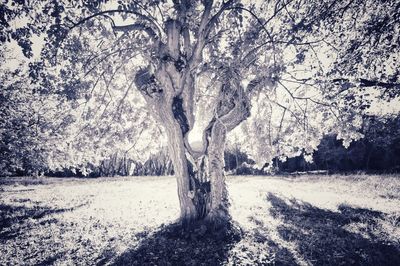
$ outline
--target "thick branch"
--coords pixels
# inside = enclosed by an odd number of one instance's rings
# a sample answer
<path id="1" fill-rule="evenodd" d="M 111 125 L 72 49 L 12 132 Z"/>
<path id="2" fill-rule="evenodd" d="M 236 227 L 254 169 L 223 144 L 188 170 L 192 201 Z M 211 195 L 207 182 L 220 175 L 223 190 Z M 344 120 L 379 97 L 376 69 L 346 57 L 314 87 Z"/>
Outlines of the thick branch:
<path id="1" fill-rule="evenodd" d="M 210 18 L 211 8 L 212 10 L 213 1 L 204 1 L 204 9 L 201 20 L 198 32 L 198 37 L 191 57 L 189 61 L 190 67 L 191 69 L 197 66 L 197 65 L 201 60 L 202 53 L 203 49 L 207 42 L 208 37 L 222 13 L 230 7 L 236 0 L 230 0 L 222 4 L 219 10 L 215 15 Z"/>
<path id="2" fill-rule="evenodd" d="M 101 16 L 103 16 L 109 14 L 120 13 L 124 13 L 133 14 L 137 16 L 141 19 L 148 22 L 154 26 L 157 30 L 157 34 L 153 31 L 153 35 L 157 36 L 161 38 L 162 34 L 161 35 L 161 30 L 155 22 L 150 18 L 138 12 L 130 10 L 105 10 L 107 11 L 102 11 L 91 15 L 87 17 L 82 19 L 76 23 L 72 22 L 74 26 L 69 27 L 70 30 L 74 29 L 74 28 L 83 24 L 89 20 L 96 17 Z M 149 29 L 153 30 L 150 26 Z"/>
<path id="3" fill-rule="evenodd" d="M 364 87 L 379 87 L 389 89 L 399 89 L 400 91 L 400 83 L 384 82 L 376 80 L 371 80 L 360 78 L 362 79 L 355 80 L 355 82 L 345 78 L 336 78 L 338 79 L 333 79 L 332 82 L 338 84 L 346 84 L 346 87 L 357 87 L 355 86 Z"/>
<path id="4" fill-rule="evenodd" d="M 213 1 L 205 1 L 204 8 L 198 32 L 197 40 L 193 50 L 191 58 L 189 59 L 189 63 L 190 69 L 192 69 L 197 66 L 200 61 L 201 61 L 202 53 L 204 47 L 206 42 L 205 37 L 205 30 L 209 16 L 210 16 L 211 9 L 212 7 Z"/>
<path id="5" fill-rule="evenodd" d="M 138 30 L 139 31 L 143 31 L 147 33 L 154 41 L 157 41 L 158 39 L 157 35 L 155 33 L 152 29 L 152 28 L 143 23 L 137 23 L 133 24 L 120 26 L 114 25 L 113 28 L 116 31 L 120 31 L 125 32 Z"/>

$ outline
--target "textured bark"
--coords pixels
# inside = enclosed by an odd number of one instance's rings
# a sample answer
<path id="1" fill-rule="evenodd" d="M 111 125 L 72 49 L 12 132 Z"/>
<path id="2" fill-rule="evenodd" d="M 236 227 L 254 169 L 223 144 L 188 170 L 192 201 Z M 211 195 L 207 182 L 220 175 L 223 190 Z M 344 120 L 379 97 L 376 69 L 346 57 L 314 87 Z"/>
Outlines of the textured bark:
<path id="1" fill-rule="evenodd" d="M 193 125 L 188 110 L 193 110 L 191 104 L 185 103 L 186 97 L 182 98 L 182 94 L 174 95 L 172 86 L 166 86 L 161 89 L 153 89 L 153 78 L 149 78 L 149 73 L 142 72 L 141 75 L 147 79 L 146 85 L 137 82 L 150 107 L 154 110 L 153 114 L 159 122 L 163 124 L 167 134 L 169 154 L 173 163 L 177 184 L 181 213 L 181 222 L 186 225 L 196 223 L 201 220 L 212 224 L 216 227 L 223 226 L 229 221 L 228 202 L 224 171 L 224 154 L 226 134 L 249 116 L 250 103 L 242 88 L 239 84 L 222 85 L 220 89 L 220 98 L 216 107 L 214 117 L 204 132 L 203 143 L 203 150 L 199 152 L 193 151 L 187 140 L 187 135 Z M 164 72 L 159 70 L 157 79 L 166 78 Z M 176 73 L 170 72 L 168 77 Z M 147 94 L 150 90 L 153 94 Z M 170 81 L 174 80 L 173 76 Z"/>
<path id="2" fill-rule="evenodd" d="M 184 140 L 181 126 L 175 118 L 171 109 L 164 109 L 160 114 L 166 130 L 168 139 L 168 149 L 174 168 L 175 175 L 177 180 L 177 187 L 181 213 L 181 221 L 185 224 L 190 223 L 198 218 L 197 210 L 191 196 L 190 174 L 187 160 L 185 150 Z"/>
<path id="3" fill-rule="evenodd" d="M 224 153 L 226 134 L 248 117 L 250 104 L 238 80 L 232 77 L 238 77 L 238 73 L 228 67 L 222 78 L 226 80 L 226 84 L 219 87 L 220 95 L 216 105 L 214 117 L 204 132 L 202 151 L 193 151 L 188 142 L 187 135 L 194 126 L 194 98 L 196 73 L 202 60 L 202 54 L 209 34 L 217 21 L 220 14 L 234 2 L 230 0 L 222 5 L 218 13 L 210 17 L 213 1 L 203 1 L 204 9 L 198 31 L 196 42 L 192 44 L 188 32 L 186 18 L 186 7 L 190 6 L 188 0 L 178 8 L 180 13 L 176 20 L 172 19 L 165 22 L 166 43 L 160 43 L 157 58 L 153 65 L 139 71 L 135 77 L 135 84 L 145 98 L 154 117 L 164 125 L 167 134 L 169 154 L 173 163 L 178 189 L 178 194 L 181 212 L 181 220 L 185 225 L 202 220 L 218 224 L 229 219 L 227 194 L 226 190 L 224 172 Z"/>
<path id="4" fill-rule="evenodd" d="M 228 132 L 233 129 L 249 116 L 250 103 L 244 92 L 243 88 L 237 83 L 225 84 L 220 88 L 220 99 L 216 107 L 214 117 L 204 131 L 203 144 L 203 149 L 200 153 L 192 151 L 189 144 L 185 141 L 186 154 L 189 164 L 189 175 L 191 179 L 191 193 L 197 214 L 197 219 L 203 219 L 208 223 L 215 227 L 224 226 L 230 220 L 228 195 L 225 182 L 224 167 L 224 154 L 226 138 Z"/>
<path id="5" fill-rule="evenodd" d="M 230 217 L 228 210 L 229 204 L 226 186 L 225 182 L 224 167 L 224 154 L 226 138 L 226 127 L 222 123 L 217 121 L 213 126 L 211 131 L 210 142 L 208 150 L 208 153 L 210 165 L 209 172 L 211 184 L 211 207 L 207 216 L 207 220 L 213 224 L 217 226 L 224 224 L 224 222 L 228 221 Z"/>

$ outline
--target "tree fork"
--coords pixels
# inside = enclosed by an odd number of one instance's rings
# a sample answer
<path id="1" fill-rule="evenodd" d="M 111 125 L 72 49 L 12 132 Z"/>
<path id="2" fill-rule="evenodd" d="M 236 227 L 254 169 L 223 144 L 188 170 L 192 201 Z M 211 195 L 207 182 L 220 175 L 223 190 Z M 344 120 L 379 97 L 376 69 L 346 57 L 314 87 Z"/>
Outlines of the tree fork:
<path id="1" fill-rule="evenodd" d="M 192 116 L 193 98 L 183 93 L 188 90 L 192 90 L 194 85 L 193 79 L 186 80 L 185 84 L 180 84 L 181 79 L 176 77 L 180 73 L 173 71 L 169 62 L 164 62 L 165 67 L 160 66 L 153 75 L 148 68 L 138 72 L 135 82 L 144 97 L 153 110 L 156 117 L 164 126 L 167 132 L 169 153 L 174 166 L 177 183 L 181 214 L 181 220 L 182 224 L 189 226 L 200 221 L 210 223 L 214 229 L 226 225 L 230 219 L 228 209 L 229 205 L 225 181 L 224 168 L 224 154 L 226 134 L 249 116 L 249 99 L 245 96 L 242 88 L 236 78 L 238 73 L 230 69 L 224 70 L 224 77 L 227 81 L 220 89 L 219 101 L 215 107 L 215 115 L 206 130 L 203 142 L 203 151 L 195 153 L 187 140 L 187 135 L 193 126 Z M 176 38 L 170 38 L 168 47 L 172 56 L 178 45 Z M 171 20 L 169 27 L 171 34 L 175 32 L 177 24 Z M 175 90 L 181 86 L 182 90 Z M 163 88 L 158 85 L 163 83 Z"/>

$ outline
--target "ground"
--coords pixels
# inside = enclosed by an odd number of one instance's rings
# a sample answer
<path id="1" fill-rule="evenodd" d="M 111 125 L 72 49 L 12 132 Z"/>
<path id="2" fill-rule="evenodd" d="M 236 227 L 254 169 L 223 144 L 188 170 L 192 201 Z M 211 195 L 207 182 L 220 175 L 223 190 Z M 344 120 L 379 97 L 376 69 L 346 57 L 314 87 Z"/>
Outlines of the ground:
<path id="1" fill-rule="evenodd" d="M 231 203 L 231 212 L 234 222 L 229 233 L 208 233 L 203 225 L 189 232 L 180 230 L 174 223 L 179 213 L 175 179 L 171 177 L 135 177 L 90 179 L 30 178 L 0 178 L 0 265 L 34 264 L 39 265 L 94 265 L 219 265 L 400 265 L 400 176 L 369 176 L 365 175 L 323 176 L 227 176 Z"/>

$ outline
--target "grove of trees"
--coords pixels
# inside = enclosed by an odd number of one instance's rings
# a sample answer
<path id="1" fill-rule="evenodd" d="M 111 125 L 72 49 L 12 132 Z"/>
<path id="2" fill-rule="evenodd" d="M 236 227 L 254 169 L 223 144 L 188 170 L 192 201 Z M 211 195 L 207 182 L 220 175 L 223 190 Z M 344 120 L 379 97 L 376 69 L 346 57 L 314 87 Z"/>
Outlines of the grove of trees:
<path id="1" fill-rule="evenodd" d="M 396 173 L 400 171 L 400 140 L 399 135 L 400 125 L 399 116 L 365 116 L 361 131 L 363 138 L 352 142 L 347 149 L 344 147 L 342 141 L 337 139 L 335 134 L 326 135 L 320 142 L 312 157 L 312 161 L 306 161 L 302 155 L 295 156 L 281 161 L 276 158 L 266 166 L 271 166 L 272 170 L 282 173 L 291 173 L 306 172 L 324 170 L 328 173 L 353 173 L 357 172 L 370 173 Z M 247 169 L 248 172 L 252 169 Z"/>
<path id="2" fill-rule="evenodd" d="M 226 1 L 198 0 L 95 1 L 13 0 L 0 5 L 1 77 L 1 168 L 10 171 L 27 168 L 40 171 L 50 165 L 54 170 L 69 167 L 79 168 L 89 163 L 97 165 L 117 152 L 129 154 L 132 159 L 144 162 L 152 152 L 167 146 L 176 176 L 182 223 L 189 224 L 201 220 L 215 226 L 223 225 L 230 219 L 224 172 L 224 152 L 227 141 L 241 144 L 239 148 L 260 166 L 274 158 L 293 157 L 302 153 L 309 161 L 326 133 L 336 134 L 346 147 L 362 137 L 363 116 L 374 102 L 398 100 L 400 88 L 399 82 L 400 2 L 393 0 L 334 0 L 314 1 L 306 0 Z"/>

